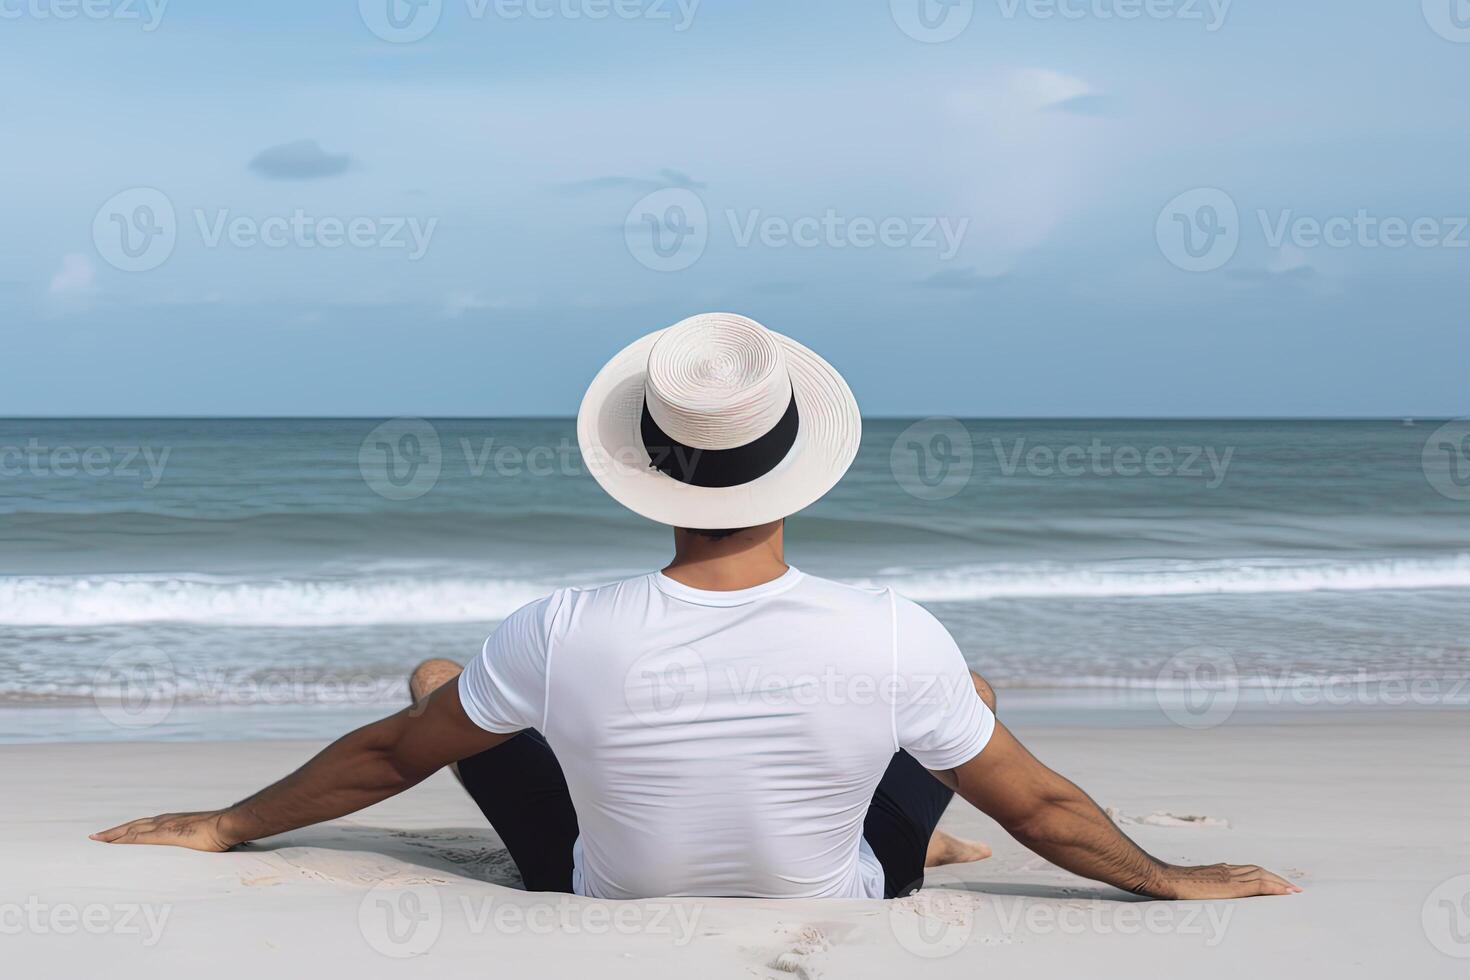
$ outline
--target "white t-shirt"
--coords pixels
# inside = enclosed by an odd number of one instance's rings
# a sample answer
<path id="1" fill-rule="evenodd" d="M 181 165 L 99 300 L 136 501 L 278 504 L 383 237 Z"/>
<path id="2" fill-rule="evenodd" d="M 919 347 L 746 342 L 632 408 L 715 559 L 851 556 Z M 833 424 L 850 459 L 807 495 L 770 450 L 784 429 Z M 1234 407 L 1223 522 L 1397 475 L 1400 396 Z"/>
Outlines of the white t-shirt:
<path id="1" fill-rule="evenodd" d="M 895 752 L 904 748 L 929 770 L 947 770 L 973 759 L 990 740 L 995 718 L 975 691 L 965 661 L 947 630 L 928 611 L 888 590 L 861 589 L 803 574 L 793 568 L 769 583 L 731 593 L 692 589 L 657 572 L 595 589 L 563 589 L 510 615 L 460 677 L 460 697 L 471 720 L 498 734 L 536 727 L 546 737 L 562 766 L 579 822 L 573 885 L 578 894 L 611 900 L 664 896 L 739 896 L 764 898 L 883 897 L 883 871 L 862 837 L 863 822 L 876 786 Z"/>

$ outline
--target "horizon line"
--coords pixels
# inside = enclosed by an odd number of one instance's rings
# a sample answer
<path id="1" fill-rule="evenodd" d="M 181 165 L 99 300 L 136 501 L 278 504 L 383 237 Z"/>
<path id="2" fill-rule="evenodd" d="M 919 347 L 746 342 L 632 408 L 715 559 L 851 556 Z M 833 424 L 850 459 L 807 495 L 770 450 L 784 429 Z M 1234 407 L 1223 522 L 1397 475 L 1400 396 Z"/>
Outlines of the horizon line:
<path id="1" fill-rule="evenodd" d="M 1410 413 L 1386 415 L 1095 415 L 973 415 L 933 413 L 862 415 L 863 421 L 920 421 L 932 418 L 985 421 L 1055 421 L 1202 422 L 1292 421 L 1299 422 L 1415 422 L 1450 421 L 1462 416 L 1433 414 L 1417 415 Z M 61 421 L 378 421 L 399 418 L 417 418 L 446 421 L 576 421 L 577 415 L 446 415 L 402 413 L 398 414 L 306 415 L 282 414 L 253 415 L 129 414 L 105 415 L 0 415 L 0 422 Z"/>

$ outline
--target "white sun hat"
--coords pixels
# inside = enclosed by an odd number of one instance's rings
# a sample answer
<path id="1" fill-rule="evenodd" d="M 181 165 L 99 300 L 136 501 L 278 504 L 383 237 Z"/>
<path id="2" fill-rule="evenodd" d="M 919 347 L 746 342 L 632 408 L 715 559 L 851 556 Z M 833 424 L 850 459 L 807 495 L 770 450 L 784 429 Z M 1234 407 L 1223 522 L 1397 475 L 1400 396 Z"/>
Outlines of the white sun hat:
<path id="1" fill-rule="evenodd" d="M 825 360 L 804 346 L 744 316 L 708 312 L 640 338 L 613 357 L 591 383 L 578 412 L 578 439 L 583 457 L 598 483 L 617 501 L 646 518 L 676 527 L 711 529 L 749 527 L 789 516 L 816 501 L 838 482 L 855 457 L 862 434 L 858 405 L 846 382 Z"/>

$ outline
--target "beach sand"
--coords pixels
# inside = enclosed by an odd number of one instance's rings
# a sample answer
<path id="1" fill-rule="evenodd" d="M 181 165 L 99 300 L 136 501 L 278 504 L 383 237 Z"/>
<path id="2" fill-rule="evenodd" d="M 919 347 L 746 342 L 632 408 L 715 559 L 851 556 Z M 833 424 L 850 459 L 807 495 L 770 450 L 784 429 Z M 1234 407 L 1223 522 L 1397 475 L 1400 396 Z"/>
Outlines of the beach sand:
<path id="1" fill-rule="evenodd" d="M 944 818 L 947 830 L 994 844 L 992 860 L 933 872 L 925 892 L 896 902 L 703 900 L 608 903 L 519 891 L 513 867 L 477 811 L 447 774 L 361 814 L 220 855 L 95 843 L 86 834 L 131 817 L 227 804 L 288 771 L 321 746 L 308 741 L 46 744 L 0 747 L 7 786 L 0 796 L 0 955 L 8 976 L 376 977 L 430 971 L 436 976 L 605 977 L 680 975 L 707 977 L 994 976 L 1061 977 L 1453 977 L 1470 975 L 1470 876 L 1470 797 L 1470 715 L 1464 711 L 1361 709 L 1236 719 L 1208 732 L 1171 727 L 1015 726 L 1037 755 L 1087 788 L 1151 852 L 1171 862 L 1253 861 L 1290 877 L 1306 890 L 1297 896 L 1214 903 L 1152 903 L 1069 875 L 1030 855 L 960 800 Z"/>

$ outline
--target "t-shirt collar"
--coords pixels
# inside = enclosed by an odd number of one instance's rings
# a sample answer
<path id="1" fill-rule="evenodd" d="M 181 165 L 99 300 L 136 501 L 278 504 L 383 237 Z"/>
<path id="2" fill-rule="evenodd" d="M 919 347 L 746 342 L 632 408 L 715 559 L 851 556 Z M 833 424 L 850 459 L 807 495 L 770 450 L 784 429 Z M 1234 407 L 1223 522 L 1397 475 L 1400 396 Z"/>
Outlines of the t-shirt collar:
<path id="1" fill-rule="evenodd" d="M 727 591 L 713 591 L 694 588 L 679 582 L 658 571 L 653 573 L 652 577 L 657 588 L 670 597 L 706 606 L 738 606 L 785 592 L 799 583 L 803 576 L 799 570 L 789 565 L 786 572 L 774 579 L 746 589 Z"/>

